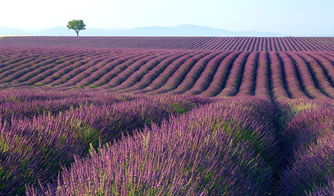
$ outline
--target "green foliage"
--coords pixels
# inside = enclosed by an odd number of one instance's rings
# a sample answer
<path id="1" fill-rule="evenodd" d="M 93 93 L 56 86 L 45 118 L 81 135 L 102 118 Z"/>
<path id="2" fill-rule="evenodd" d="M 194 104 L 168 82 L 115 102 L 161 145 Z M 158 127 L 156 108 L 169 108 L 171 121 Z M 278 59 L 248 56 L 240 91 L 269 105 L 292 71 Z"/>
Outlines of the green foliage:
<path id="1" fill-rule="evenodd" d="M 7 187 L 9 183 L 7 182 L 9 182 L 8 179 L 10 175 L 10 172 L 6 169 L 4 169 L 0 164 L 0 183 L 1 181 L 0 186 L 0 190 Z"/>
<path id="2" fill-rule="evenodd" d="M 95 88 L 99 86 L 95 84 L 89 84 L 88 86 L 91 88 Z"/>
<path id="3" fill-rule="evenodd" d="M 77 35 L 78 37 L 79 35 L 79 31 L 87 29 L 85 28 L 86 26 L 83 21 L 84 20 L 72 20 L 70 21 L 69 21 L 67 25 L 68 29 L 71 29 L 75 31 Z"/>
<path id="4" fill-rule="evenodd" d="M 243 128 L 236 126 L 237 127 L 232 127 L 233 123 L 234 125 L 238 124 L 235 122 L 229 121 L 226 121 L 222 122 L 215 122 L 211 124 L 210 123 L 210 128 L 213 132 L 219 129 L 221 129 L 228 134 L 229 134 L 233 137 L 235 142 L 237 143 L 242 142 L 248 142 L 252 147 L 255 152 L 255 153 L 261 155 L 266 161 L 268 158 L 266 154 L 270 152 L 265 152 L 263 147 L 266 145 L 264 141 L 262 139 L 255 131 L 250 128 Z"/>
<path id="5" fill-rule="evenodd" d="M 8 151 L 9 149 L 9 147 L 4 140 L 0 139 L 0 152 L 4 153 Z"/>
<path id="6" fill-rule="evenodd" d="M 89 145 L 89 147 L 88 151 L 91 156 L 92 156 L 97 152 L 95 148 L 91 142 Z"/>
<path id="7" fill-rule="evenodd" d="M 87 145 L 90 150 L 92 146 L 95 150 L 95 148 L 98 147 L 100 138 L 101 136 L 99 133 L 99 131 L 87 125 L 85 125 L 80 121 L 76 121 L 72 122 L 72 127 L 76 130 L 77 136 L 81 139 L 83 143 L 87 144 Z"/>
<path id="8" fill-rule="evenodd" d="M 176 112 L 182 114 L 186 113 L 187 111 L 188 113 L 188 109 L 184 107 L 180 106 L 182 105 L 177 104 L 173 104 L 171 105 L 172 107 L 175 111 Z"/>
<path id="9" fill-rule="evenodd" d="M 308 103 L 306 104 L 300 104 L 296 105 L 293 107 L 293 111 L 294 113 L 298 113 L 303 111 L 313 109 L 319 107 L 315 104 Z"/>
<path id="10" fill-rule="evenodd" d="M 46 160 L 41 164 L 41 168 L 52 172 L 55 173 L 59 170 L 60 166 L 59 159 L 57 158 L 60 158 L 62 156 L 61 153 L 53 149 L 46 146 L 44 146 L 40 148 L 41 154 L 45 157 L 49 157 L 52 159 L 50 160 Z M 66 159 L 64 163 L 61 164 L 68 164 L 67 160 Z M 61 161 L 63 161 L 62 159 Z"/>

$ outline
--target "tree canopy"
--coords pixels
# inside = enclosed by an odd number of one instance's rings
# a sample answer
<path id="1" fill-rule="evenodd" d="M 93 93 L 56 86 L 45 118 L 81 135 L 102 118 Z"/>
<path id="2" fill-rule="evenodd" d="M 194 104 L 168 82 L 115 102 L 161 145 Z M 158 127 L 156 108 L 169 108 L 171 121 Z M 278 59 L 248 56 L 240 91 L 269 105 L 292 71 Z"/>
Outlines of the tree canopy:
<path id="1" fill-rule="evenodd" d="M 75 31 L 77 35 L 78 36 L 79 36 L 79 32 L 82 30 L 83 30 L 87 29 L 85 28 L 86 26 L 83 21 L 84 20 L 72 20 L 70 21 L 69 21 L 67 25 L 68 29 L 71 29 Z"/>

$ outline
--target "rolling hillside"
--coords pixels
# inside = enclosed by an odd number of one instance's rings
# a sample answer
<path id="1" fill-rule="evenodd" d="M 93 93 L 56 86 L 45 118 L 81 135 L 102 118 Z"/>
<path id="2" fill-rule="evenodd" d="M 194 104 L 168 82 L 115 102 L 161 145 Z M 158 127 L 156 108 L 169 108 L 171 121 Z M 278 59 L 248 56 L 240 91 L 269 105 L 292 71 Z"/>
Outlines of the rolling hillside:
<path id="1" fill-rule="evenodd" d="M 334 51 L 334 38 L 328 37 L 41 37 L 35 36 L 37 37 L 6 37 L 0 38 L 0 46 L 31 46 L 43 47 L 47 46 L 52 47 L 90 48 L 115 48 L 138 49 L 173 49 L 196 50 L 209 50 L 232 51 L 290 51 L 294 52 L 299 51 Z"/>
<path id="2" fill-rule="evenodd" d="M 332 39 L 327 38 L 140 38 L 134 43 L 131 38 L 105 38 L 104 44 L 99 45 L 104 38 L 31 38 L 5 38 L 0 41 L 4 44 L 0 48 L 0 87 L 55 87 L 63 89 L 74 88 L 82 88 L 132 94 L 175 94 L 223 97 L 245 95 L 253 95 L 271 98 L 334 98 L 334 56 Z M 127 47 L 133 47 L 130 49 L 115 49 L 116 46 L 120 48 Z"/>
<path id="3" fill-rule="evenodd" d="M 334 195 L 334 103 L 334 38 L 229 38 L 199 37 L 195 38 L 151 37 L 140 38 L 130 37 L 79 37 L 9 37 L 0 39 L 0 195 L 54 196 L 85 195 L 250 195 Z"/>

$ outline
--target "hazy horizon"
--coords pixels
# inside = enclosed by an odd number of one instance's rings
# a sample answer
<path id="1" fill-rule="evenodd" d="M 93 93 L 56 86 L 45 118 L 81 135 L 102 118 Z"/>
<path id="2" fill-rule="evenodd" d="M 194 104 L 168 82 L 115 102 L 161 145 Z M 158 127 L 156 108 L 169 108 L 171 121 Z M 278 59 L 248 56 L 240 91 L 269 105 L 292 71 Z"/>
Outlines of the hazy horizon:
<path id="1" fill-rule="evenodd" d="M 159 26 L 141 27 L 129 29 L 100 29 L 88 28 L 85 30 L 80 32 L 80 36 L 132 36 L 139 37 L 144 36 L 173 37 L 238 37 L 284 37 L 288 35 L 285 35 L 268 32 L 246 31 L 238 32 L 221 29 L 195 25 L 184 24 L 180 25 L 168 27 Z M 28 30 L 0 28 L 0 35 L 5 36 L 58 36 L 72 36 L 76 34 L 71 30 L 67 29 L 67 27 L 61 26 L 47 29 L 39 30 Z"/>
<path id="2" fill-rule="evenodd" d="M 288 0 L 275 0 L 271 1 L 259 0 L 255 0 L 250 2 L 246 0 L 229 1 L 225 0 L 208 0 L 205 2 L 198 0 L 171 0 L 167 1 L 157 0 L 144 0 L 140 1 L 130 0 L 117 1 L 111 0 L 97 0 L 93 1 L 85 0 L 60 0 L 56 1 L 36 0 L 25 1 L 19 0 L 7 0 L 1 3 L 2 9 L 0 17 L 7 20 L 0 20 L 0 27 L 21 29 L 31 31 L 35 31 L 57 27 L 66 26 L 67 22 L 72 19 L 83 19 L 88 28 L 97 29 L 129 29 L 141 27 L 159 26 L 166 27 L 188 24 L 241 32 L 247 31 L 270 32 L 290 36 L 334 36 L 334 25 L 329 25 L 330 18 L 334 18 L 334 13 L 332 9 L 334 6 L 334 2 L 329 0 L 320 0 L 316 1 L 308 0 L 296 0 L 292 2 Z"/>

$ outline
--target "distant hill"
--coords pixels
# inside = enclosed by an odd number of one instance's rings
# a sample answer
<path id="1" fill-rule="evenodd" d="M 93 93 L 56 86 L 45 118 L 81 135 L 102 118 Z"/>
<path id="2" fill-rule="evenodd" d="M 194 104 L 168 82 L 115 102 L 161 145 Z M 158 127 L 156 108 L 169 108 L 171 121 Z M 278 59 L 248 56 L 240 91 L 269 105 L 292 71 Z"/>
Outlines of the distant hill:
<path id="1" fill-rule="evenodd" d="M 177 25 L 179 26 L 165 27 L 160 26 L 142 27 L 130 29 L 103 29 L 89 28 L 79 33 L 83 36 L 247 36 L 266 37 L 270 37 L 285 36 L 279 34 L 267 32 L 248 31 L 242 32 L 236 32 L 224 30 L 223 29 L 207 27 L 195 25 Z M 27 31 L 19 29 L 9 28 L 0 28 L 0 35 L 24 35 L 47 36 L 73 36 L 75 35 L 73 31 L 69 30 L 65 27 L 58 27 L 37 31 Z"/>

